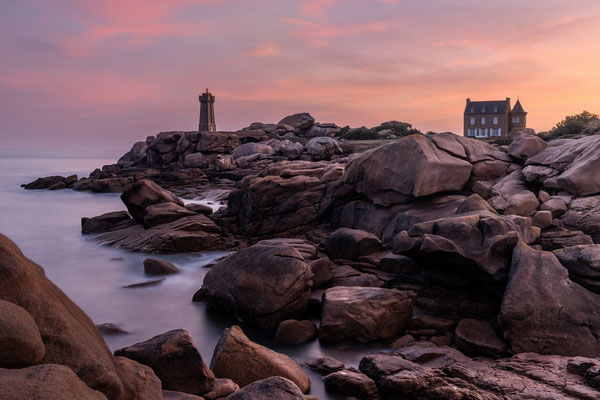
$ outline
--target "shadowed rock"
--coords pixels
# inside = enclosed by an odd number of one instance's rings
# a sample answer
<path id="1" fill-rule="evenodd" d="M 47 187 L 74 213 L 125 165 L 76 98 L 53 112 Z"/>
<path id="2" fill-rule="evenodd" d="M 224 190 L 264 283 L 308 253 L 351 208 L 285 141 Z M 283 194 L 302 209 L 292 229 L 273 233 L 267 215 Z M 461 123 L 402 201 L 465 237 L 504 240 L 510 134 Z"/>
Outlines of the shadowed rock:
<path id="1" fill-rule="evenodd" d="M 231 379 L 241 387 L 245 386 L 257 381 L 271 377 L 284 377 L 294 382 L 302 392 L 307 392 L 310 387 L 310 381 L 298 364 L 287 356 L 274 351 L 250 341 L 238 326 L 232 326 L 224 331 L 215 349 L 211 362 L 211 368 L 217 377 Z"/>
<path id="2" fill-rule="evenodd" d="M 214 374 L 205 364 L 191 337 L 187 331 L 179 329 L 167 332 L 142 342 L 115 351 L 115 355 L 129 358 L 150 367 L 160 379 L 165 389 L 185 392 L 200 395 L 211 390 L 214 386 L 215 382 Z"/>
<path id="3" fill-rule="evenodd" d="M 5 301 L 0 300 L 0 368 L 20 368 L 38 364 L 42 359 L 45 353 L 45 347 L 36 324 L 30 314 L 24 309 L 15 304 Z"/>

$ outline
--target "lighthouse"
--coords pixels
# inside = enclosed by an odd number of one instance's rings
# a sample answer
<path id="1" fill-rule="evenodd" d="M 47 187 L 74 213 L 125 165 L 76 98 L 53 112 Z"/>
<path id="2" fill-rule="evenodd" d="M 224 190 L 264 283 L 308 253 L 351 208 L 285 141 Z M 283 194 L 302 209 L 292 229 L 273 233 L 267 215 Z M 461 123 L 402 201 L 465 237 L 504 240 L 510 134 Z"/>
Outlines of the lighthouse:
<path id="1" fill-rule="evenodd" d="M 199 96 L 200 106 L 199 131 L 216 131 L 216 125 L 214 113 L 214 108 L 215 96 L 211 94 L 207 87 L 206 91 Z"/>

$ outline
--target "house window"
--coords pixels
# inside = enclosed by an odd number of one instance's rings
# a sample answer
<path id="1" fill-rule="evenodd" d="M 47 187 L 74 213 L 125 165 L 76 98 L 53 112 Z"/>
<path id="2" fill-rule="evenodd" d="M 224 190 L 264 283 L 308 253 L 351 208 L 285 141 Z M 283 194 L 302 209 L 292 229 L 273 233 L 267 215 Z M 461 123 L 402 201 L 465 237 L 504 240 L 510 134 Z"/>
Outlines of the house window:
<path id="1" fill-rule="evenodd" d="M 498 124 L 498 117 L 493 117 L 493 124 L 496 125 Z"/>
<path id="2" fill-rule="evenodd" d="M 513 123 L 519 123 L 520 121 L 520 117 L 513 117 L 512 120 Z"/>
<path id="3" fill-rule="evenodd" d="M 473 106 L 471 109 L 471 113 L 475 113 L 475 109 Z"/>
<path id="4" fill-rule="evenodd" d="M 492 128 L 490 131 L 490 136 L 501 136 L 501 129 L 499 128 Z"/>
<path id="5" fill-rule="evenodd" d="M 484 107 L 482 107 L 481 111 L 482 109 L 482 113 L 485 113 L 486 112 L 486 108 Z"/>
<path id="6" fill-rule="evenodd" d="M 477 129 L 470 129 L 469 127 L 467 135 L 471 137 L 476 135 L 476 133 Z"/>
<path id="7" fill-rule="evenodd" d="M 486 119 L 487 118 L 483 117 L 481 119 L 481 124 L 484 125 L 486 124 Z"/>
<path id="8" fill-rule="evenodd" d="M 488 135 L 488 129 L 478 129 L 477 136 L 478 137 L 487 137 Z"/>
<path id="9" fill-rule="evenodd" d="M 494 107 L 494 111 L 495 113 L 498 112 L 498 107 Z"/>
<path id="10" fill-rule="evenodd" d="M 475 118 L 471 117 L 473 118 L 470 118 L 470 125 L 475 125 Z"/>

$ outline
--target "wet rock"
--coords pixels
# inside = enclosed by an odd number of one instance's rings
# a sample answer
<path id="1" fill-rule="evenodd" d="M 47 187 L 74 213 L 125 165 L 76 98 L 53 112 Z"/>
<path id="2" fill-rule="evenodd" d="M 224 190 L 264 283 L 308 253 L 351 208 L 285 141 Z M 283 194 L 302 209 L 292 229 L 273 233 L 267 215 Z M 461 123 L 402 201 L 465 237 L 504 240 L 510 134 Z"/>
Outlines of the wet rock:
<path id="1" fill-rule="evenodd" d="M 329 374 L 343 369 L 345 364 L 331 357 L 327 356 L 322 357 L 316 357 L 305 360 L 304 363 L 306 365 L 310 368 L 319 372 Z"/>
<path id="2" fill-rule="evenodd" d="M 105 323 L 97 325 L 98 330 L 100 331 L 102 335 L 115 335 L 126 334 L 130 333 L 119 326 L 113 323 Z"/>
<path id="3" fill-rule="evenodd" d="M 184 217 L 172 222 L 162 224 L 146 229 L 139 223 L 122 229 L 118 229 L 92 236 L 90 239 L 103 245 L 107 245 L 132 251 L 148 253 L 165 253 L 195 251 L 220 250 L 228 247 L 226 242 L 220 234 L 220 229 L 214 222 L 203 215 L 197 214 L 192 216 Z"/>
<path id="4" fill-rule="evenodd" d="M 46 189 L 53 185 L 58 184 L 56 183 L 64 182 L 65 178 L 62 176 L 51 176 L 47 177 L 39 178 L 32 182 L 23 185 L 24 188 L 29 190 L 34 189 Z"/>
<path id="5" fill-rule="evenodd" d="M 276 332 L 276 338 L 281 341 L 292 344 L 299 344 L 315 340 L 318 334 L 318 330 L 316 326 L 312 321 L 308 320 L 296 321 L 298 320 L 285 320 L 280 323 Z"/>
<path id="6" fill-rule="evenodd" d="M 229 256 L 212 267 L 205 277 L 202 287 L 194 299 L 201 299 L 216 308 L 233 314 L 240 320 L 256 324 L 265 329 L 275 330 L 281 321 L 300 317 L 306 308 L 312 284 L 312 272 L 302 256 L 294 247 L 287 245 L 263 245 L 257 244 Z"/>
<path id="7" fill-rule="evenodd" d="M 348 370 L 342 370 L 329 374 L 323 378 L 326 387 L 334 392 L 360 399 L 375 399 L 378 397 L 377 392 L 377 387 L 374 381 L 367 376 L 359 372 Z"/>
<path id="8" fill-rule="evenodd" d="M 354 287 L 336 287 L 325 290 L 319 335 L 320 342 L 336 342 L 354 340 L 365 342 L 374 340 L 391 338 L 397 336 L 407 328 L 412 316 L 415 293 L 393 289 Z"/>
<path id="9" fill-rule="evenodd" d="M 82 218 L 81 222 L 83 234 L 88 234 L 105 232 L 123 228 L 133 226 L 135 223 L 127 211 L 118 211 L 116 212 L 111 212 L 103 214 L 102 215 L 90 218 Z"/>
<path id="10" fill-rule="evenodd" d="M 493 326 L 489 322 L 472 319 L 462 319 L 458 325 L 455 332 L 455 340 L 460 350 L 467 354 L 475 356 L 484 356 L 497 358 L 507 354 L 507 349 L 506 344 L 499 338 Z"/>
<path id="11" fill-rule="evenodd" d="M 207 216 L 211 215 L 213 213 L 213 209 L 209 206 L 204 204 L 196 203 L 191 203 L 186 205 L 185 204 L 185 208 L 190 211 Z"/>
<path id="12" fill-rule="evenodd" d="M 175 274 L 181 272 L 176 266 L 171 263 L 167 261 L 153 258 L 148 258 L 144 260 L 144 273 L 151 275 L 162 275 Z"/>
<path id="13" fill-rule="evenodd" d="M 205 364 L 191 337 L 187 331 L 179 329 L 167 332 L 142 342 L 115 351 L 115 355 L 129 358 L 150 367 L 160 379 L 165 389 L 201 395 L 211 390 L 215 384 L 215 378 L 213 373 Z"/>
<path id="14" fill-rule="evenodd" d="M 5 301 L 0 300 L 0 368 L 22 368 L 37 364 L 41 362 L 45 353 L 45 347 L 36 324 L 30 314 L 24 309 L 15 304 Z"/>
<path id="15" fill-rule="evenodd" d="M 163 398 L 163 400 L 205 400 L 205 398 L 203 397 L 181 392 L 167 390 L 163 390 L 162 392 Z"/>
<path id="16" fill-rule="evenodd" d="M 3 398 L 13 400 L 29 400 L 33 399 L 48 400 L 68 400 L 75 399 L 98 400 L 106 400 L 106 397 L 100 392 L 89 387 L 81 380 L 77 376 L 69 367 L 62 365 L 48 363 L 21 369 L 0 369 L 0 392 Z"/>
<path id="17" fill-rule="evenodd" d="M 175 221 L 183 217 L 196 215 L 196 213 L 172 202 L 167 202 L 148 206 L 145 208 L 144 219 L 144 224 L 146 228 L 150 228 L 159 225 Z"/>
<path id="18" fill-rule="evenodd" d="M 264 400 L 268 399 L 289 400 L 302 400 L 306 398 L 295 383 L 285 378 L 277 376 L 257 381 L 246 386 L 227 397 L 228 400 Z"/>
<path id="19" fill-rule="evenodd" d="M 211 363 L 211 368 L 217 377 L 231 379 L 241 387 L 245 386 L 257 381 L 272 377 L 284 377 L 295 383 L 303 393 L 310 389 L 310 381 L 298 364 L 287 356 L 276 352 L 250 341 L 238 326 L 232 326 L 224 331 L 214 351 Z"/>
<path id="20" fill-rule="evenodd" d="M 215 386 L 211 391 L 203 394 L 204 399 L 209 400 L 214 400 L 224 398 L 239 389 L 239 387 L 236 383 L 229 379 L 216 379 Z"/>
<path id="21" fill-rule="evenodd" d="M 600 353 L 600 343 L 597 339 L 600 334 L 600 317 L 596 311 L 600 305 L 600 296 L 589 291 L 570 280 L 567 269 L 563 267 L 552 253 L 534 250 L 522 243 L 515 248 L 508 284 L 504 296 L 498 321 L 504 332 L 504 339 L 509 343 L 511 351 L 515 353 L 524 352 L 536 352 L 542 354 L 553 354 L 573 356 L 580 355 L 599 357 Z"/>
<path id="22" fill-rule="evenodd" d="M 410 323 L 410 330 L 427 330 L 431 329 L 437 334 L 445 334 L 445 333 L 453 330 L 456 326 L 457 322 L 453 320 L 442 318 L 424 315 L 412 319 Z"/>
<path id="23" fill-rule="evenodd" d="M 375 235 L 364 231 L 346 228 L 340 228 L 327 237 L 325 245 L 328 255 L 333 258 L 338 258 L 354 260 L 361 256 L 380 251 L 383 249 L 381 242 Z"/>
<path id="24" fill-rule="evenodd" d="M 128 358 L 122 357 L 116 357 L 116 360 L 122 372 L 124 377 L 133 387 L 136 399 L 153 400 L 162 400 L 163 398 L 161 389 L 162 385 L 160 379 L 155 374 L 151 368 Z"/>
<path id="25" fill-rule="evenodd" d="M 60 364 L 64 365 L 76 373 L 79 378 L 91 388 L 103 393 L 111 400 L 126 399 L 131 390 L 120 374 L 120 370 L 96 327 L 89 317 L 78 307 L 56 286 L 46 278 L 41 267 L 24 257 L 16 245 L 5 236 L 0 233 L 0 299 L 12 303 L 16 303 L 28 312 L 35 322 L 45 346 L 42 362 Z M 65 385 L 71 385 L 74 393 L 81 393 L 72 380 L 61 372 L 59 375 L 66 380 Z M 43 368 L 32 370 L 41 380 L 45 373 Z M 28 383 L 27 386 L 32 390 L 39 390 Z M 33 385 L 37 378 L 33 378 L 29 381 Z M 56 367 L 61 371 L 63 367 Z"/>
<path id="26" fill-rule="evenodd" d="M 456 349 L 446 346 L 439 346 L 434 343 L 427 341 L 419 341 L 415 342 L 411 342 L 395 350 L 393 354 L 395 355 L 399 355 L 408 360 L 430 368 L 443 368 L 458 363 L 463 363 L 469 361 L 469 358 Z"/>
<path id="27" fill-rule="evenodd" d="M 180 199 L 151 181 L 144 179 L 133 184 L 132 188 L 122 193 L 121 199 L 126 206 L 131 216 L 137 221 L 143 224 L 147 206 L 158 204 L 165 203 L 173 203 L 176 205 L 183 207 L 183 203 Z"/>

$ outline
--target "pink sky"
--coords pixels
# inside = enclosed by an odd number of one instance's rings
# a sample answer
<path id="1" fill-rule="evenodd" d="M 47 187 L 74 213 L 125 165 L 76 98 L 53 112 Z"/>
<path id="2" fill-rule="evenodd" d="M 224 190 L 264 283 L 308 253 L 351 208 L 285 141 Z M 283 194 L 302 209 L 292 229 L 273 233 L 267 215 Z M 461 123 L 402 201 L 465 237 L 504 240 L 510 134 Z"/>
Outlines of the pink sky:
<path id="1" fill-rule="evenodd" d="M 198 124 L 198 93 L 208 87 L 216 97 L 217 129 L 234 131 L 256 121 L 274 122 L 294 112 L 310 112 L 319 121 L 354 126 L 373 126 L 388 120 L 408 121 L 421 130 L 462 132 L 462 115 L 466 96 L 478 101 L 519 97 L 529 114 L 529 125 L 539 131 L 548 129 L 565 116 L 583 111 L 600 112 L 600 3 L 596 0 L 500 0 L 495 2 L 466 0 L 256 0 L 252 1 L 232 0 L 54 0 L 50 2 L 0 0 L 0 48 L 3 60 L 0 64 L 0 133 L 3 147 L 54 147 L 59 148 L 104 146 L 126 149 L 133 142 L 165 130 L 194 130 Z"/>

